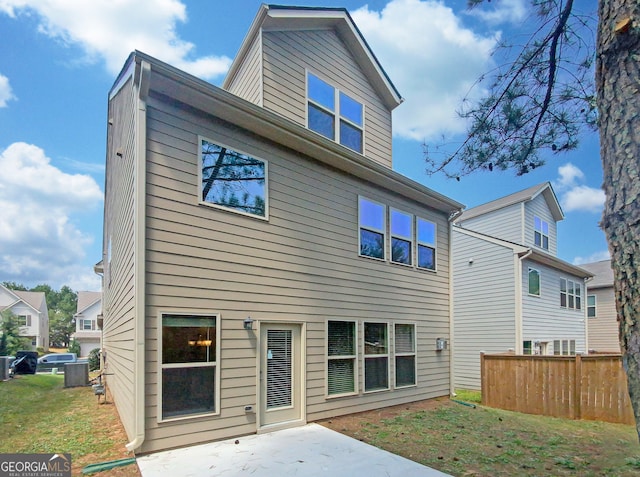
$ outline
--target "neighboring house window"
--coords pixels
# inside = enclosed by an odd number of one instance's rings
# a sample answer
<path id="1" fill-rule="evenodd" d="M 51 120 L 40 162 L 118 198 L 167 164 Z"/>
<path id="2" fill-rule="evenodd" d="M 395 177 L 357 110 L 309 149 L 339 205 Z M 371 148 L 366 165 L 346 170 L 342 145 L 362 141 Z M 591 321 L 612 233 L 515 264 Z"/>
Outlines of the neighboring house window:
<path id="1" fill-rule="evenodd" d="M 390 214 L 391 248 L 391 262 L 408 265 L 412 265 L 413 235 L 413 215 L 396 210 L 391 209 Z"/>
<path id="2" fill-rule="evenodd" d="M 353 150 L 362 153 L 363 149 L 363 105 L 343 92 L 339 91 L 331 85 L 311 73 L 307 73 L 308 106 L 308 128 Z"/>
<path id="3" fill-rule="evenodd" d="M 92 320 L 88 320 L 84 319 L 86 320 L 82 320 L 81 327 L 82 330 L 93 330 L 94 328 L 93 323 L 95 322 Z"/>
<path id="4" fill-rule="evenodd" d="M 389 389 L 389 357 L 388 334 L 388 325 L 385 323 L 370 323 L 364 322 L 364 363 L 365 385 L 365 392 L 383 390 Z"/>
<path id="5" fill-rule="evenodd" d="M 32 337 L 31 345 L 33 346 L 37 346 L 37 337 Z"/>
<path id="6" fill-rule="evenodd" d="M 575 340 L 554 340 L 554 355 L 575 355 Z"/>
<path id="7" fill-rule="evenodd" d="M 549 248 L 549 224 L 545 221 L 534 215 L 534 241 L 535 245 L 546 250 L 550 249 Z"/>
<path id="8" fill-rule="evenodd" d="M 328 356 L 327 371 L 327 395 L 340 395 L 349 394 L 357 392 L 356 383 L 357 370 L 356 333 L 356 323 L 348 321 L 328 321 L 327 326 L 327 352 Z"/>
<path id="9" fill-rule="evenodd" d="M 523 341 L 523 354 L 526 355 L 532 355 L 532 341 L 528 340 L 527 341 Z"/>
<path id="10" fill-rule="evenodd" d="M 385 238 L 386 222 L 385 217 L 386 213 L 386 209 L 385 205 L 360 197 L 359 200 L 359 241 L 360 255 L 373 258 L 381 259 L 385 259 Z"/>
<path id="11" fill-rule="evenodd" d="M 436 270 L 436 224 L 430 221 L 419 218 L 417 218 L 417 267 L 425 269 L 432 270 Z"/>
<path id="12" fill-rule="evenodd" d="M 162 315 L 162 339 L 161 358 L 162 368 L 161 419 L 168 419 L 197 414 L 211 414 L 219 412 L 216 405 L 219 394 L 219 370 L 218 366 L 219 354 L 218 338 L 219 334 L 219 316 Z"/>
<path id="13" fill-rule="evenodd" d="M 566 308 L 580 310 L 581 308 L 581 284 L 572 280 L 561 278 L 560 281 L 560 306 Z"/>
<path id="14" fill-rule="evenodd" d="M 541 281 L 540 276 L 540 272 L 537 270 L 529 267 L 528 272 L 528 291 L 529 295 L 540 296 Z"/>
<path id="15" fill-rule="evenodd" d="M 401 387 L 416 385 L 416 354 L 415 331 L 415 325 L 411 324 L 395 324 L 394 330 L 395 344 L 395 387 Z"/>
<path id="16" fill-rule="evenodd" d="M 17 319 L 18 325 L 19 326 L 31 326 L 31 315 L 18 315 L 18 321 Z"/>
<path id="17" fill-rule="evenodd" d="M 203 138 L 199 138 L 200 148 L 199 172 L 200 182 L 200 199 L 203 203 L 252 216 L 267 218 L 267 162 L 218 144 Z"/>
<path id="18" fill-rule="evenodd" d="M 587 298 L 587 315 L 589 318 L 593 318 L 597 316 L 597 308 L 596 295 L 588 295 Z"/>

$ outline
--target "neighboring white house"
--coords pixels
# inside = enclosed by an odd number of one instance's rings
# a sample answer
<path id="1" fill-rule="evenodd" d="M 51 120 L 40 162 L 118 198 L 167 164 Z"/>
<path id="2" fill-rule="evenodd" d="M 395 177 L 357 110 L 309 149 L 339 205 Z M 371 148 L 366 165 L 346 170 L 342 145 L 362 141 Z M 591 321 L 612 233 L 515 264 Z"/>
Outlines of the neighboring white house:
<path id="1" fill-rule="evenodd" d="M 49 350 L 49 319 L 45 293 L 43 292 L 35 292 L 11 290 L 0 284 L 0 311 L 8 310 L 18 317 L 20 328 L 20 336 L 30 339 L 30 347 L 32 351 L 42 347 L 45 352 Z"/>
<path id="2" fill-rule="evenodd" d="M 615 302 L 613 273 L 610 260 L 606 260 L 579 265 L 594 274 L 594 278 L 588 282 L 587 299 L 588 337 L 589 352 L 600 353 L 620 353 L 619 326 Z"/>
<path id="3" fill-rule="evenodd" d="M 76 331 L 72 337 L 80 344 L 81 349 L 80 356 L 87 357 L 90 351 L 101 346 L 101 332 L 98 325 L 98 318 L 102 311 L 101 292 L 78 291 L 77 312 L 74 316 L 76 324 Z"/>
<path id="4" fill-rule="evenodd" d="M 557 224 L 564 216 L 551 185 L 547 182 L 465 211 L 455 221 L 452 237 L 453 275 L 453 326 L 454 384 L 458 388 L 480 389 L 480 352 L 493 353 L 512 351 L 518 354 L 571 355 L 587 351 L 585 291 L 585 279 L 592 277 L 590 273 L 557 257 Z"/>

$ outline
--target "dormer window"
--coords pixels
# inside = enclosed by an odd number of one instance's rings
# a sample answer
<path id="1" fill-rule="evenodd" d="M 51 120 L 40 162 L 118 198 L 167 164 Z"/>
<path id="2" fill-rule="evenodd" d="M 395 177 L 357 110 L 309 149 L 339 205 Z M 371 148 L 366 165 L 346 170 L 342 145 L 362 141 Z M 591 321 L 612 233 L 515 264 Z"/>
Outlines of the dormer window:
<path id="1" fill-rule="evenodd" d="M 363 105 L 359 102 L 311 73 L 307 73 L 308 128 L 357 152 L 363 153 Z"/>
<path id="2" fill-rule="evenodd" d="M 549 223 L 543 220 L 538 217 L 534 217 L 534 244 L 539 247 L 545 250 L 549 249 Z"/>

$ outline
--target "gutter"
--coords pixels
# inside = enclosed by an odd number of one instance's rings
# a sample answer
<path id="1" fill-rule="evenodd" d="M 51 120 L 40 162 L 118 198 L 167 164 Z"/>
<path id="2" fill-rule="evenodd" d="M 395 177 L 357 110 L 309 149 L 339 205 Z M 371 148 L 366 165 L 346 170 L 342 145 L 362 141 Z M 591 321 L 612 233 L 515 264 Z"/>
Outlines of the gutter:
<path id="1" fill-rule="evenodd" d="M 456 397 L 455 387 L 454 350 L 454 302 L 453 298 L 454 292 L 454 285 L 453 280 L 454 276 L 453 255 L 453 227 L 454 221 L 462 214 L 463 210 L 462 208 L 453 211 L 450 215 L 448 220 L 449 228 L 449 368 L 450 396 Z"/>
<path id="2" fill-rule="evenodd" d="M 146 318 L 145 304 L 146 300 L 145 275 L 146 270 L 145 261 L 146 224 L 145 220 L 146 170 L 146 111 L 150 80 L 151 64 L 142 60 L 135 73 L 134 84 L 138 89 L 138 94 L 135 112 L 135 149 L 134 216 L 134 288 L 135 292 L 134 311 L 134 427 L 134 439 L 126 445 L 127 450 L 134 451 L 141 447 L 145 439 L 145 324 Z"/>
<path id="3" fill-rule="evenodd" d="M 523 277 L 523 268 L 522 264 L 524 260 L 533 254 L 533 250 L 530 249 L 522 255 L 515 255 L 518 257 L 516 261 L 515 272 L 516 297 L 515 324 L 515 340 L 516 340 L 514 349 L 516 354 L 523 354 L 523 313 L 522 306 L 523 289 L 522 285 Z"/>

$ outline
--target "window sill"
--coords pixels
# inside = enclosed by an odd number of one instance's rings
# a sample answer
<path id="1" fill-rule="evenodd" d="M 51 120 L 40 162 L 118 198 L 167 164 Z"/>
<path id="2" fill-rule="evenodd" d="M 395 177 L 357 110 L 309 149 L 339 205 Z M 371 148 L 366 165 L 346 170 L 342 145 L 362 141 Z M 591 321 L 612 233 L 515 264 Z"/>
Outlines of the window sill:
<path id="1" fill-rule="evenodd" d="M 350 392 L 352 393 L 348 393 L 336 394 L 332 395 L 326 394 L 325 397 L 326 400 L 330 400 L 343 398 L 354 397 L 359 395 L 359 393 L 357 392 Z"/>
<path id="2" fill-rule="evenodd" d="M 210 413 L 205 413 L 193 414 L 182 416 L 178 416 L 170 418 L 162 419 L 163 418 L 158 418 L 157 422 L 161 424 L 168 424 L 190 420 L 219 416 L 221 412 L 212 412 Z"/>

